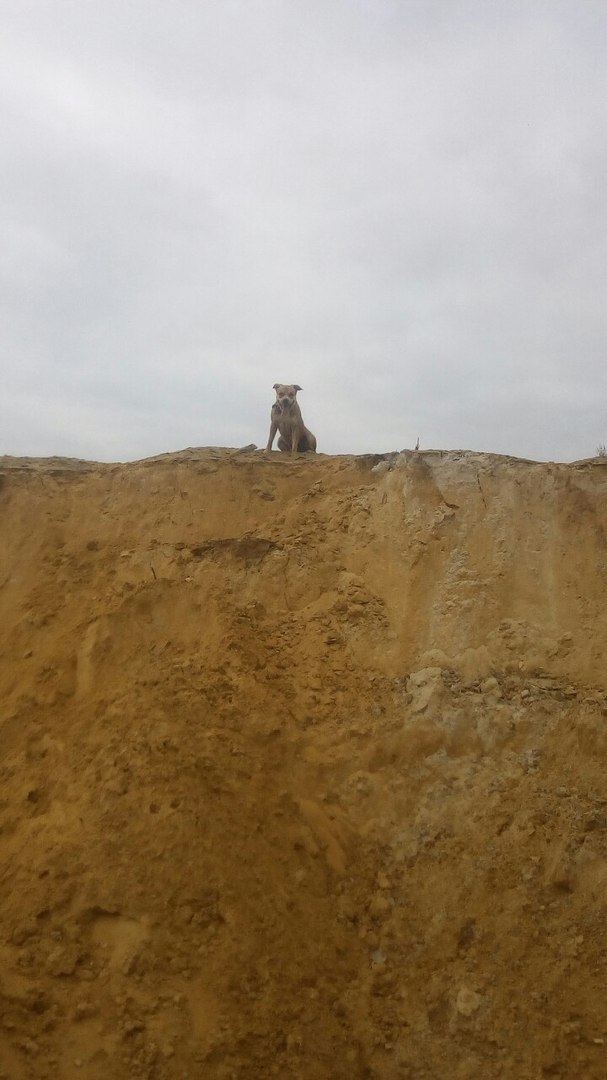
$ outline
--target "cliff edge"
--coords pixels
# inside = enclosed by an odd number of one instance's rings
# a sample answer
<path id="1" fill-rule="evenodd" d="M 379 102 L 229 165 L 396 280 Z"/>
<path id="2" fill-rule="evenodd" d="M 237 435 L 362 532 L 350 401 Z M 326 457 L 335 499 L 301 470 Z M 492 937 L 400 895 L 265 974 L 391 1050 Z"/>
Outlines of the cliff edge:
<path id="1" fill-rule="evenodd" d="M 607 460 L 550 465 L 465 451 L 433 451 L 359 457 L 297 457 L 204 447 L 120 465 L 53 459 L 0 458 L 0 874 L 0 1078 L 30 1080 L 294 1077 L 302 1080 L 605 1077 L 607 1026 L 603 1001 L 607 902 Z"/>

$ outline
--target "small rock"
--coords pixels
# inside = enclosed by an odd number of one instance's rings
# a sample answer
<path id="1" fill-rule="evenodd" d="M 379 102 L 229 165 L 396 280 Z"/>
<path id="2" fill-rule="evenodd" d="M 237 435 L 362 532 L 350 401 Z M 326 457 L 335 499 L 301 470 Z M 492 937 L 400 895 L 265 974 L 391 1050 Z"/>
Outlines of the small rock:
<path id="1" fill-rule="evenodd" d="M 483 997 L 479 993 L 462 985 L 458 991 L 455 1004 L 458 1013 L 466 1017 L 473 1015 L 481 1006 L 483 1002 Z"/>
<path id="2" fill-rule="evenodd" d="M 501 690 L 498 681 L 495 677 L 489 677 L 481 682 L 480 687 L 482 693 L 491 694 L 497 697 L 501 697 Z"/>
<path id="3" fill-rule="evenodd" d="M 371 916 L 377 918 L 381 917 L 391 910 L 392 905 L 389 899 L 384 895 L 380 894 L 376 894 L 370 901 L 368 909 Z"/>
<path id="4" fill-rule="evenodd" d="M 76 1021 L 81 1021 L 95 1016 L 97 1012 L 96 1008 L 89 1002 L 84 1001 L 76 1004 L 73 1013 L 73 1019 Z"/>
<path id="5" fill-rule="evenodd" d="M 145 1024 L 139 1020 L 134 1020 L 124 1023 L 123 1030 L 125 1037 L 129 1037 L 145 1030 Z"/>
<path id="6" fill-rule="evenodd" d="M 47 959 L 47 968 L 50 974 L 55 977 L 71 976 L 74 972 L 78 962 L 79 956 L 77 948 L 73 947 L 61 947 L 53 950 Z"/>
<path id="7" fill-rule="evenodd" d="M 26 1038 L 19 1043 L 20 1046 L 25 1052 L 35 1056 L 39 1053 L 39 1047 L 37 1043 L 32 1039 Z"/>

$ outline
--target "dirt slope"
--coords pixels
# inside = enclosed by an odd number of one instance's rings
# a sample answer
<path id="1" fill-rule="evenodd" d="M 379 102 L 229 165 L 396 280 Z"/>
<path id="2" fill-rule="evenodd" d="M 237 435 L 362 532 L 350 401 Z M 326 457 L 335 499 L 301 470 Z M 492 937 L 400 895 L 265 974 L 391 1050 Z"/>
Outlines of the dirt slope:
<path id="1" fill-rule="evenodd" d="M 249 1078 L 428 1080 L 607 1076 L 607 665 L 607 465 L 599 460 L 556 466 L 464 452 L 405 453 L 383 458 L 287 457 L 207 448 L 117 466 L 61 460 L 0 459 L 0 1077 L 10 1080 Z"/>

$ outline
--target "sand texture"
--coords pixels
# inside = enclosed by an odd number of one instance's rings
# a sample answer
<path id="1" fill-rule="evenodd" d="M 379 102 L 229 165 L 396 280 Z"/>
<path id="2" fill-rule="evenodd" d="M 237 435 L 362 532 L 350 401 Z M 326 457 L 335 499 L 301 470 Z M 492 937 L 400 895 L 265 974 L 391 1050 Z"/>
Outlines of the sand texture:
<path id="1" fill-rule="evenodd" d="M 332 458 L 203 447 L 119 466 L 60 459 L 0 459 L 0 1080 L 267 1080 L 544 1080 L 605 1080 L 607 1066 L 607 460 L 552 465 L 462 451 Z"/>

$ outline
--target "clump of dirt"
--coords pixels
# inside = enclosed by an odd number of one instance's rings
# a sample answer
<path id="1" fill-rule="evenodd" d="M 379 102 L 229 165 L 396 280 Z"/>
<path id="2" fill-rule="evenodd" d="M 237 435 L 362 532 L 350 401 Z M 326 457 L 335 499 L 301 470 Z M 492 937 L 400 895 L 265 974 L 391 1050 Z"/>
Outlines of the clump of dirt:
<path id="1" fill-rule="evenodd" d="M 5 1080 L 297 1078 L 301 1080 L 604 1077 L 607 1073 L 604 961 L 607 942 L 607 543 L 607 465 L 599 460 L 559 466 L 462 452 L 331 458 L 205 449 L 119 466 L 53 459 L 0 459 L 0 868 L 0 1077 Z"/>

